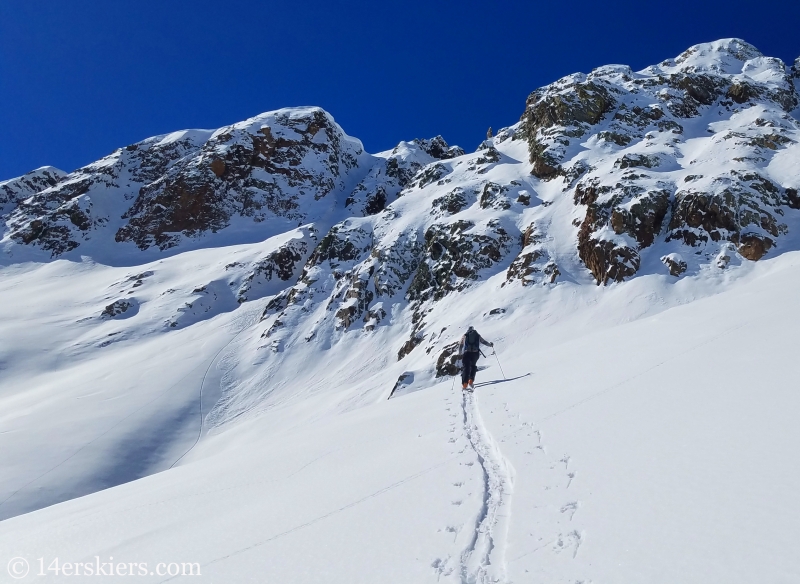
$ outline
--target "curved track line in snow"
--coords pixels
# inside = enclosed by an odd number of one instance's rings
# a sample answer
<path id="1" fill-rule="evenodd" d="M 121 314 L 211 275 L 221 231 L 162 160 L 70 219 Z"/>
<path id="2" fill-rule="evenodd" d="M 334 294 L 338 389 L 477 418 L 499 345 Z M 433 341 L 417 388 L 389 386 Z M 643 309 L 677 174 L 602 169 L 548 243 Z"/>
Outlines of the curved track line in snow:
<path id="1" fill-rule="evenodd" d="M 258 314 L 258 309 L 249 313 L 242 318 L 245 322 L 243 327 L 216 353 L 207 367 L 203 375 L 200 386 L 199 395 L 199 414 L 200 416 L 198 434 L 194 442 L 187 451 L 182 454 L 176 461 L 171 464 L 169 468 L 171 469 L 176 465 L 197 446 L 202 435 L 204 425 L 203 404 L 203 390 L 209 373 L 222 353 L 244 332 L 259 322 L 257 317 L 253 323 L 252 316 Z"/>
<path id="2" fill-rule="evenodd" d="M 177 386 L 198 368 L 194 367 L 179 380 L 166 389 L 119 420 L 109 427 L 103 432 L 84 444 L 69 456 L 51 468 L 17 489 L 2 501 L 0 501 L 0 506 L 2 506 L 17 494 L 40 479 L 57 469 L 77 455 L 86 448 L 116 428 L 122 422 L 133 416 L 149 405 L 161 398 L 172 389 Z"/>
<path id="3" fill-rule="evenodd" d="M 502 455 L 482 421 L 475 394 L 463 391 L 462 400 L 463 419 L 465 434 L 477 456 L 482 471 L 484 491 L 482 505 L 475 527 L 475 533 L 469 545 L 461 554 L 461 579 L 463 584 L 487 584 L 491 582 L 504 582 L 506 578 L 505 552 L 508 523 L 510 516 L 510 500 L 513 482 L 510 464 Z"/>
<path id="4" fill-rule="evenodd" d="M 16 495 L 63 465 L 98 440 L 116 428 L 122 422 L 128 419 L 162 397 L 175 387 L 179 385 L 198 368 L 194 367 L 176 382 L 113 424 L 103 432 L 84 444 L 67 457 L 46 471 L 37 476 L 17 489 L 0 502 L 0 508 Z M 241 330 L 225 345 L 216 353 L 207 367 L 202 379 L 200 391 L 200 427 L 197 438 L 191 448 L 173 463 L 169 468 L 173 467 L 195 447 L 201 435 L 203 427 L 202 402 L 202 392 L 206 377 L 219 356 L 239 335 L 252 326 L 252 316 L 259 314 L 259 309 L 246 314 L 243 318 L 245 322 Z"/>
<path id="5" fill-rule="evenodd" d="M 730 328 L 708 339 L 690 347 L 648 368 L 603 389 L 580 400 L 579 401 L 546 416 L 536 422 L 538 424 L 560 415 L 583 404 L 593 400 L 646 374 L 678 358 L 731 333 L 750 324 L 753 321 L 748 321 L 739 325 Z"/>
<path id="6" fill-rule="evenodd" d="M 202 567 L 210 566 L 264 545 L 285 536 L 315 524 L 321 521 L 376 497 L 424 475 L 430 472 L 453 462 L 453 458 L 447 459 L 380 489 L 374 492 L 348 504 L 291 528 L 258 542 L 231 552 L 226 555 L 216 558 L 202 565 Z M 161 583 L 169 581 L 179 577 L 180 575 L 165 579 L 160 581 Z"/>

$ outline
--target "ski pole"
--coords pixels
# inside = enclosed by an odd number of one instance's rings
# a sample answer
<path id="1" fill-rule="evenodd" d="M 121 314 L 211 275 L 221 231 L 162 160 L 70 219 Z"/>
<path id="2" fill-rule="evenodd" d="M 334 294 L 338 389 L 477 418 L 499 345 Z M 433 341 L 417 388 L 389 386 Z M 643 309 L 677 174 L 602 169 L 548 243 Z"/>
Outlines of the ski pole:
<path id="1" fill-rule="evenodd" d="M 496 352 L 496 351 L 493 350 L 493 353 L 495 356 L 504 379 L 505 380 L 507 379 L 505 375 Z"/>

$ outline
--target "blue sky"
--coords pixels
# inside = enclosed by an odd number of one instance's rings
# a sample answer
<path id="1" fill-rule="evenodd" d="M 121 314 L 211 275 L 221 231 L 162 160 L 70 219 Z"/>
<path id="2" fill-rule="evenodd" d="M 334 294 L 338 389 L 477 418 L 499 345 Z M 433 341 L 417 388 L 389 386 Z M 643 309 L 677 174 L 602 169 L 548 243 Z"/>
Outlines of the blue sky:
<path id="1" fill-rule="evenodd" d="M 349 134 L 359 137 L 371 153 L 392 147 L 400 140 L 442 134 L 448 141 L 473 150 L 491 124 L 495 129 L 515 122 L 522 113 L 526 96 L 533 90 L 564 75 L 610 63 L 626 63 L 637 69 L 676 55 L 692 44 L 732 36 L 744 38 L 769 55 L 791 61 L 800 54 L 800 2 L 792 0 L 632 2 L 538 2 L 458 1 L 354 2 L 183 1 L 0 0 L 0 180 L 48 164 L 70 171 L 120 147 L 153 135 L 190 127 L 215 128 L 269 110 L 292 105 L 319 105 L 330 111 Z"/>

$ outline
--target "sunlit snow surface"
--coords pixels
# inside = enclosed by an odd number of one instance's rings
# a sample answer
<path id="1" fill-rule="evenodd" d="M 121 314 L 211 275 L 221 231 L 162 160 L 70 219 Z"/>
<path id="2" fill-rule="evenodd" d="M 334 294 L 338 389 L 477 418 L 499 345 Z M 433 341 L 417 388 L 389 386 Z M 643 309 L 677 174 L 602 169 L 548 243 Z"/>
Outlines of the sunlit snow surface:
<path id="1" fill-rule="evenodd" d="M 800 278 L 800 254 L 794 252 L 711 279 L 651 277 L 605 288 L 569 285 L 510 301 L 499 291 L 494 302 L 509 309 L 504 315 L 480 318 L 481 294 L 464 294 L 453 308 L 453 325 L 470 315 L 483 336 L 495 340 L 507 382 L 490 354 L 474 395 L 465 398 L 451 380 L 387 401 L 393 372 L 365 368 L 365 379 L 352 374 L 359 363 L 376 359 L 361 342 L 320 352 L 297 372 L 295 389 L 273 397 L 259 415 L 204 436 L 177 468 L 1 522 L 0 549 L 4 555 L 81 562 L 111 556 L 125 562 L 199 562 L 207 581 L 344 582 L 508 581 L 789 582 L 800 572 L 800 559 L 791 551 L 800 478 L 793 460 L 800 444 L 793 336 L 800 320 L 794 307 Z M 100 348 L 117 321 L 91 326 L 79 320 L 93 314 L 80 290 L 114 285 L 125 273 L 99 266 L 55 262 L 45 266 L 9 268 L 4 272 L 2 318 L 4 344 L 2 411 L 2 509 L 6 516 L 169 466 L 192 444 L 198 430 L 199 389 L 205 374 L 207 390 L 236 361 L 256 358 L 235 334 L 252 326 L 259 307 L 247 305 L 185 329 L 149 336 L 146 322 L 127 338 Z M 162 287 L 196 276 L 189 261 L 163 266 Z M 64 284 L 55 289 L 46 285 L 55 277 Z"/>
<path id="2" fill-rule="evenodd" d="M 800 212 L 786 208 L 787 232 L 759 263 L 744 261 L 726 241 L 696 249 L 660 237 L 641 253 L 642 267 L 630 281 L 599 287 L 577 256 L 576 237 L 582 212 L 560 180 L 544 182 L 532 177 L 525 140 L 513 140 L 514 126 L 492 139 L 500 161 L 479 163 L 482 151 L 435 162 L 410 142 L 397 147 L 400 161 L 443 166 L 448 182 L 409 187 L 381 213 L 365 218 L 343 204 L 349 183 L 373 187 L 381 178 L 388 152 L 372 156 L 330 196 L 310 204 L 307 223 L 276 219 L 257 224 L 240 217 L 218 233 L 187 239 L 164 253 L 110 242 L 122 212 L 113 198 L 96 198 L 109 208 L 110 226 L 54 262 L 42 251 L 4 240 L 0 287 L 0 582 L 12 582 L 26 560 L 31 570 L 24 580 L 102 582 L 103 577 L 57 575 L 47 569 L 55 559 L 74 565 L 96 562 L 148 565 L 138 581 L 167 582 L 155 566 L 196 562 L 205 582 L 357 583 L 489 582 L 592 583 L 794 583 L 800 581 L 795 526 L 800 515 L 800 479 L 796 338 L 800 317 L 796 308 L 800 271 Z M 424 342 L 398 362 L 398 351 L 409 338 L 414 310 L 400 290 L 376 300 L 387 314 L 369 331 L 367 318 L 341 328 L 334 319 L 343 278 L 328 262 L 313 265 L 307 282 L 252 277 L 254 265 L 292 240 L 307 243 L 306 256 L 337 222 L 358 235 L 372 248 L 342 269 L 367 271 L 375 250 L 389 254 L 399 240 L 418 241 L 432 224 L 464 219 L 475 233 L 489 233 L 492 219 L 516 239 L 533 223 L 540 230 L 542 250 L 559 265 L 555 284 L 507 282 L 506 274 L 519 246 L 485 270 L 469 287 L 425 306 Z M 766 114 L 757 106 L 726 117 L 712 108 L 706 118 L 686 121 L 685 140 L 659 172 L 670 180 L 722 174 L 735 149 L 719 137 Z M 474 394 L 462 395 L 458 379 L 435 377 L 436 358 L 472 324 L 495 345 L 497 356 L 487 352 Z M 571 144 L 569 155 L 613 176 L 613 160 L 621 153 L 670 153 L 674 147 L 669 135 L 621 149 L 592 139 Z M 800 171 L 800 147 L 794 142 L 748 164 L 784 187 L 795 185 Z M 461 186 L 469 194 L 466 207 L 444 220 L 432 201 Z M 481 207 L 477 192 L 489 180 L 508 187 L 509 208 Z M 265 311 L 271 300 L 294 285 L 299 299 L 290 309 Z M 686 261 L 689 270 L 678 279 L 668 275 L 660 257 L 672 254 Z M 744 73 L 770 81 L 775 62 L 754 58 Z M 158 137 L 158 141 L 205 140 L 210 132 L 177 133 Z M 706 66 L 702 51 L 687 54 L 690 66 Z"/>

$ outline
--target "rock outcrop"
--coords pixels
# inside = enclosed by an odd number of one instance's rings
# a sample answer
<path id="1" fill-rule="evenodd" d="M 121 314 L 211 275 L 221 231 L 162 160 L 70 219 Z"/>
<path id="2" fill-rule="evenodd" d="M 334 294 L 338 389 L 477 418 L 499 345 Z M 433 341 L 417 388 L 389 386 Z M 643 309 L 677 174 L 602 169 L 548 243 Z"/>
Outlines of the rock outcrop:
<path id="1" fill-rule="evenodd" d="M 357 167 L 363 152 L 359 143 L 347 137 L 329 115 L 319 108 L 285 110 L 263 115 L 216 131 L 193 156 L 184 158 L 157 180 L 141 188 L 131 207 L 123 216 L 129 223 L 116 232 L 116 241 L 133 241 L 142 250 L 154 245 L 163 249 L 177 244 L 182 237 L 192 237 L 226 228 L 234 216 L 247 217 L 258 223 L 276 217 L 302 222 L 306 220 L 311 203 L 345 188 L 344 178 Z"/>
<path id="2" fill-rule="evenodd" d="M 359 213 L 363 216 L 373 215 L 381 211 L 399 196 L 402 190 L 410 184 L 422 168 L 438 160 L 447 160 L 464 154 L 463 150 L 456 146 L 449 146 L 441 136 L 426 140 L 416 139 L 410 142 L 402 142 L 391 151 L 377 155 L 380 161 L 369 170 L 368 174 L 355 188 L 345 201 L 345 206 Z"/>
<path id="3" fill-rule="evenodd" d="M 26 199 L 46 189 L 53 187 L 66 177 L 67 173 L 54 167 L 46 166 L 30 172 L 20 177 L 0 182 L 0 216 L 5 215 L 14 209 Z"/>
<path id="4" fill-rule="evenodd" d="M 763 56 L 758 50 L 741 40 L 729 39 L 690 48 L 675 59 L 635 72 L 624 66 L 600 67 L 587 75 L 573 74 L 530 95 L 521 123 L 527 139 L 532 175 L 547 181 L 560 177 L 577 205 L 586 209 L 577 236 L 578 254 L 597 282 L 622 281 L 639 272 L 642 252 L 658 241 L 678 241 L 695 248 L 722 241 L 733 242 L 744 259 L 759 260 L 789 231 L 782 217 L 795 203 L 796 184 L 778 184 L 759 169 L 779 151 L 797 144 L 800 133 L 798 120 L 790 114 L 800 103 L 790 70 L 780 60 Z M 704 134 L 686 133 L 685 125 L 703 128 Z M 690 148 L 687 140 L 694 140 L 698 148 Z M 710 248 L 707 257 L 717 252 Z"/>
<path id="5" fill-rule="evenodd" d="M 186 131 L 155 137 L 121 149 L 68 175 L 48 167 L 0 184 L 0 202 L 6 225 L 2 249 L 34 248 L 58 258 L 81 247 L 81 254 L 115 245 L 155 252 L 203 244 L 204 237 L 223 232 L 247 241 L 268 238 L 306 224 L 307 231 L 250 265 L 235 294 L 240 302 L 273 295 L 264 317 L 273 319 L 271 330 L 324 306 L 336 331 L 375 330 L 403 303 L 411 306 L 415 322 L 401 353 L 406 356 L 425 339 L 425 315 L 432 303 L 500 273 L 502 286 L 555 285 L 565 276 L 607 284 L 631 279 L 647 266 L 681 277 L 732 253 L 754 262 L 774 252 L 792 229 L 792 216 L 800 207 L 800 182 L 789 161 L 800 155 L 800 58 L 789 67 L 741 40 L 728 39 L 690 47 L 679 56 L 637 72 L 619 64 L 567 76 L 530 94 L 519 123 L 488 134 L 473 154 L 449 144 L 441 137 L 399 143 L 393 150 L 370 156 L 320 108 L 294 108 L 270 112 L 215 131 Z"/>

